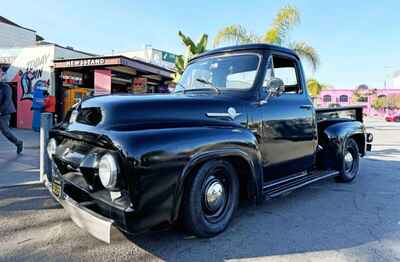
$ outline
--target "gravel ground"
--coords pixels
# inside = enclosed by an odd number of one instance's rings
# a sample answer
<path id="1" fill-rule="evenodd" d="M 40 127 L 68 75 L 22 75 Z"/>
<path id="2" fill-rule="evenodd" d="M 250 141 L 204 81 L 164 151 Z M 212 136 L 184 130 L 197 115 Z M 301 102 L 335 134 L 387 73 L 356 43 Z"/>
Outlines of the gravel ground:
<path id="1" fill-rule="evenodd" d="M 367 158 L 362 160 L 360 177 L 350 184 L 339 184 L 330 179 L 316 183 L 274 200 L 265 202 L 259 206 L 248 203 L 242 203 L 235 219 L 226 232 L 212 239 L 198 239 L 187 235 L 176 229 L 148 233 L 129 239 L 120 237 L 108 245 L 95 239 L 73 224 L 64 210 L 51 198 L 43 187 L 29 186 L 0 189 L 0 261 L 7 261 L 155 261 L 302 261 L 400 261 L 400 171 L 400 128 L 387 128 L 373 128 L 377 145 Z"/>

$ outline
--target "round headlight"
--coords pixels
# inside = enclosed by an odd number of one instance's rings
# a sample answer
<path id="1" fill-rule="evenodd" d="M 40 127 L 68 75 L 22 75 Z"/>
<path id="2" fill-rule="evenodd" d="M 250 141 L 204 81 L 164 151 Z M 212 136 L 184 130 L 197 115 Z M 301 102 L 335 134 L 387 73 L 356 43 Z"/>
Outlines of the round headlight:
<path id="1" fill-rule="evenodd" d="M 50 159 L 53 159 L 53 155 L 56 153 L 57 143 L 55 139 L 53 138 L 51 138 L 48 143 L 47 146 L 47 152 Z"/>
<path id="2" fill-rule="evenodd" d="M 102 185 L 106 188 L 110 189 L 115 188 L 115 187 L 117 183 L 117 176 L 119 171 L 117 162 L 115 158 L 110 154 L 104 154 L 106 155 L 102 156 L 99 162 L 99 175 Z"/>

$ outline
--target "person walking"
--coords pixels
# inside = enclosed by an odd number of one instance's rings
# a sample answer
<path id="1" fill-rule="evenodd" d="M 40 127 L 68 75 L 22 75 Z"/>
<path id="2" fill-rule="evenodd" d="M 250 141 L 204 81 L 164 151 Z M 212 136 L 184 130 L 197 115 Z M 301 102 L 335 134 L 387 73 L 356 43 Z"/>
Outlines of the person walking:
<path id="1" fill-rule="evenodd" d="M 16 112 L 16 110 L 12 98 L 12 92 L 11 88 L 5 81 L 5 73 L 1 67 L 0 70 L 0 132 L 11 142 L 17 147 L 17 154 L 20 154 L 23 150 L 23 141 L 17 139 L 11 131 L 9 126 L 10 122 L 11 114 Z"/>

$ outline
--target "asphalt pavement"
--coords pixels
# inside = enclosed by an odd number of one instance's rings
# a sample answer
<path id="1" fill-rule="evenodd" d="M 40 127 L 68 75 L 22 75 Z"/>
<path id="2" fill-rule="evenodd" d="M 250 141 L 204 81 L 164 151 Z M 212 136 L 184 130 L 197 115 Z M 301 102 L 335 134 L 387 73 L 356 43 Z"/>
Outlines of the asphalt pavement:
<path id="1" fill-rule="evenodd" d="M 64 210 L 53 200 L 42 186 L 27 186 L 0 188 L 0 261 L 378 261 L 400 261 L 400 128 L 382 127 L 372 124 L 369 129 L 374 132 L 376 145 L 368 156 L 361 161 L 361 171 L 359 176 L 353 183 L 347 184 L 336 183 L 333 179 L 321 181 L 274 200 L 266 201 L 259 207 L 247 202 L 242 203 L 233 222 L 227 231 L 211 239 L 198 239 L 175 228 L 167 230 L 149 232 L 129 239 L 123 238 L 116 239 L 109 245 L 97 240 L 73 224 Z"/>

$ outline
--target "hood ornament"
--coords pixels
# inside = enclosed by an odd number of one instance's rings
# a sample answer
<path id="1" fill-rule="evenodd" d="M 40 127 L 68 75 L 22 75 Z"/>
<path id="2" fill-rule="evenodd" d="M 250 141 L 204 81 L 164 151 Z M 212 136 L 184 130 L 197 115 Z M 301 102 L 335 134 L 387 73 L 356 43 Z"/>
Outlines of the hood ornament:
<path id="1" fill-rule="evenodd" d="M 229 107 L 227 113 L 206 113 L 206 116 L 211 117 L 228 117 L 232 119 L 233 120 L 237 117 L 241 115 L 241 113 L 238 113 L 234 107 Z"/>

